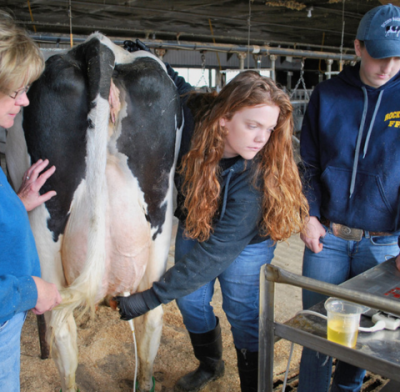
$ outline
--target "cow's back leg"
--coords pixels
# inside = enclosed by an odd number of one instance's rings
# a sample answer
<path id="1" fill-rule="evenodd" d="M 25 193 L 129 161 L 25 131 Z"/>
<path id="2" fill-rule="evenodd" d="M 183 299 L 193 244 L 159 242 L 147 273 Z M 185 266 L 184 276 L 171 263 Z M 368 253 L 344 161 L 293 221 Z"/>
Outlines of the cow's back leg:
<path id="1" fill-rule="evenodd" d="M 77 337 L 76 324 L 72 314 L 61 323 L 54 323 L 53 321 L 57 311 L 45 312 L 45 320 L 47 329 L 46 334 L 46 340 L 51 349 L 51 354 L 56 364 L 61 379 L 63 392 L 75 392 L 75 373 L 78 362 Z M 59 290 L 66 286 L 61 259 L 61 246 L 63 237 L 61 234 L 56 242 L 54 240 L 53 235 L 47 226 L 47 220 L 49 215 L 44 205 L 38 207 L 30 213 L 30 220 L 34 235 L 41 265 L 42 278 L 47 281 L 56 284 Z"/>
<path id="2" fill-rule="evenodd" d="M 136 339 L 138 347 L 138 359 L 139 363 L 138 374 L 138 378 L 139 390 L 142 392 L 147 392 L 152 390 L 153 386 L 152 376 L 153 374 L 153 366 L 160 342 L 162 331 L 162 323 L 163 311 L 161 306 L 134 320 L 135 327 Z"/>
<path id="3" fill-rule="evenodd" d="M 45 313 L 46 324 L 48 325 L 46 334 L 48 342 L 53 335 L 51 346 L 51 354 L 58 370 L 60 376 L 62 387 L 62 392 L 76 392 L 75 375 L 78 363 L 77 330 L 75 320 L 72 314 L 66 317 L 63 323 L 55 328 L 51 327 L 52 323 L 52 317 L 54 317 L 54 311 Z"/>
<path id="4" fill-rule="evenodd" d="M 159 347 L 162 331 L 162 326 L 163 310 L 161 305 L 141 317 L 134 320 L 138 344 L 138 355 L 140 364 L 138 378 L 140 389 L 143 391 L 150 391 L 152 386 L 153 365 Z M 151 243 L 149 263 L 144 276 L 137 291 L 142 291 L 150 287 L 154 281 L 158 281 L 165 271 L 170 246 L 172 227 L 172 174 L 171 172 L 170 185 L 170 189 L 166 200 L 167 206 L 165 221 L 162 230 Z"/>
<path id="5" fill-rule="evenodd" d="M 165 270 L 171 237 L 172 221 L 172 196 L 174 167 L 176 160 L 176 146 L 179 145 L 178 130 L 182 124 L 179 97 L 175 87 L 165 71 L 164 64 L 144 52 L 138 54 L 134 62 L 130 63 L 120 61 L 118 53 L 113 77 L 116 87 L 123 92 L 121 96 L 121 113 L 127 113 L 121 120 L 121 130 L 116 143 L 117 152 L 127 157 L 126 161 L 129 169 L 137 180 L 144 197 L 138 202 L 142 204 L 144 214 L 151 228 L 149 257 L 144 275 L 136 291 L 146 290 L 161 277 Z M 162 329 L 162 307 L 160 306 L 135 320 L 140 365 L 138 381 L 141 391 L 150 391 L 152 387 L 153 364 L 159 345 Z"/>

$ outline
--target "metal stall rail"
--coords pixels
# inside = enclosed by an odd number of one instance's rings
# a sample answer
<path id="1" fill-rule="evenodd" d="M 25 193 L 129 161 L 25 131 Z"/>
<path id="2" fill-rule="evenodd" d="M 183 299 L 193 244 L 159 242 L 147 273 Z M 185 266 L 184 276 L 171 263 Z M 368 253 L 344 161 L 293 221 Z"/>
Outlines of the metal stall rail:
<path id="1" fill-rule="evenodd" d="M 359 335 L 358 342 L 356 348 L 349 348 L 326 340 L 326 322 L 312 316 L 303 316 L 299 314 L 284 324 L 275 322 L 274 317 L 274 299 L 275 283 L 287 284 L 357 303 L 392 314 L 400 316 L 400 301 L 369 293 L 368 287 L 373 287 L 377 279 L 383 280 L 388 278 L 390 285 L 394 282 L 400 286 L 400 273 L 396 268 L 394 259 L 391 259 L 338 286 L 291 273 L 272 265 L 265 265 L 261 268 L 260 281 L 260 311 L 259 334 L 259 363 L 258 392 L 273 392 L 274 345 L 276 337 L 282 338 L 360 367 L 394 380 L 400 381 L 400 361 L 399 350 L 394 348 L 400 348 L 400 331 L 379 331 L 379 337 L 373 336 L 378 332 Z M 313 307 L 318 311 L 323 312 L 323 302 Z M 363 320 L 367 324 L 372 325 L 371 321 Z"/>

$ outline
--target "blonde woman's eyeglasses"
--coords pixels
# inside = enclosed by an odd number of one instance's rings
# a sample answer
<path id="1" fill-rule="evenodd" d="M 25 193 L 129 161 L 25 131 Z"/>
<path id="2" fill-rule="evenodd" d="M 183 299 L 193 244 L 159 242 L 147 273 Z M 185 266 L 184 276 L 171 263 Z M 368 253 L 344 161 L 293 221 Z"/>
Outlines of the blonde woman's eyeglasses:
<path id="1" fill-rule="evenodd" d="M 15 91 L 11 94 L 8 94 L 12 99 L 16 99 L 20 97 L 25 93 L 27 93 L 30 87 L 30 85 L 28 85 L 20 89 Z"/>

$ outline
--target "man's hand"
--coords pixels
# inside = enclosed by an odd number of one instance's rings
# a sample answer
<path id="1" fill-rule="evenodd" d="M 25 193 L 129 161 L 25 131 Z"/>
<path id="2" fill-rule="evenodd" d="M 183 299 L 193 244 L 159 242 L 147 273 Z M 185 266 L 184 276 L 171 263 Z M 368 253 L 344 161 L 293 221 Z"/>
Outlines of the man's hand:
<path id="1" fill-rule="evenodd" d="M 134 52 L 136 51 L 143 50 L 149 52 L 151 52 L 149 48 L 143 42 L 138 39 L 135 40 L 137 41 L 125 40 L 124 43 L 124 49 L 130 52 Z"/>
<path id="2" fill-rule="evenodd" d="M 317 218 L 313 216 L 309 218 L 309 222 L 307 223 L 305 233 L 301 233 L 300 237 L 305 244 L 305 246 L 315 253 L 319 253 L 323 249 L 323 245 L 320 242 L 320 237 L 325 237 L 326 231 Z"/>
<path id="3" fill-rule="evenodd" d="M 51 310 L 62 302 L 62 299 L 58 290 L 55 284 L 47 282 L 42 279 L 38 277 L 32 276 L 36 284 L 38 295 L 36 306 L 32 310 L 33 314 L 39 315 Z"/>
<path id="4" fill-rule="evenodd" d="M 47 201 L 56 195 L 56 191 L 50 191 L 42 195 L 41 196 L 39 192 L 42 187 L 50 176 L 55 172 L 56 169 L 54 165 L 49 169 L 42 173 L 41 172 L 48 166 L 49 162 L 48 160 L 42 160 L 40 159 L 27 170 L 24 174 L 23 180 L 20 188 L 17 194 L 21 200 L 25 207 L 27 211 L 31 211 L 38 206 Z"/>
<path id="5" fill-rule="evenodd" d="M 396 258 L 395 260 L 397 269 L 400 271 L 400 253 Z"/>

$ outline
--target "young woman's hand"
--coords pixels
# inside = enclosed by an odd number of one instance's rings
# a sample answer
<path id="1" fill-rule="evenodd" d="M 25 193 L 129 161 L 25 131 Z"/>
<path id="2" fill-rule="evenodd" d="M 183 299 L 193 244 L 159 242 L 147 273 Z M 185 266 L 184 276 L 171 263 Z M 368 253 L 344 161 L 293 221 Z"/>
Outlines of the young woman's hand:
<path id="1" fill-rule="evenodd" d="M 138 292 L 127 297 L 119 296 L 112 299 L 117 302 L 117 307 L 119 308 L 119 312 L 121 316 L 121 319 L 127 321 L 134 318 L 138 317 L 146 313 L 151 310 L 145 301 L 142 293 Z"/>
<path id="2" fill-rule="evenodd" d="M 55 172 L 56 168 L 53 166 L 44 172 L 42 172 L 48 165 L 50 161 L 40 159 L 27 170 L 24 174 L 21 186 L 17 193 L 27 211 L 31 211 L 38 206 L 47 201 L 56 195 L 56 191 L 50 191 L 42 195 L 39 192 L 42 187 L 50 176 Z"/>
<path id="3" fill-rule="evenodd" d="M 318 218 L 311 216 L 306 226 L 306 233 L 301 233 L 300 237 L 305 244 L 305 246 L 315 253 L 319 253 L 323 249 L 323 245 L 320 242 L 320 238 L 325 236 L 326 231 L 319 221 Z"/>

